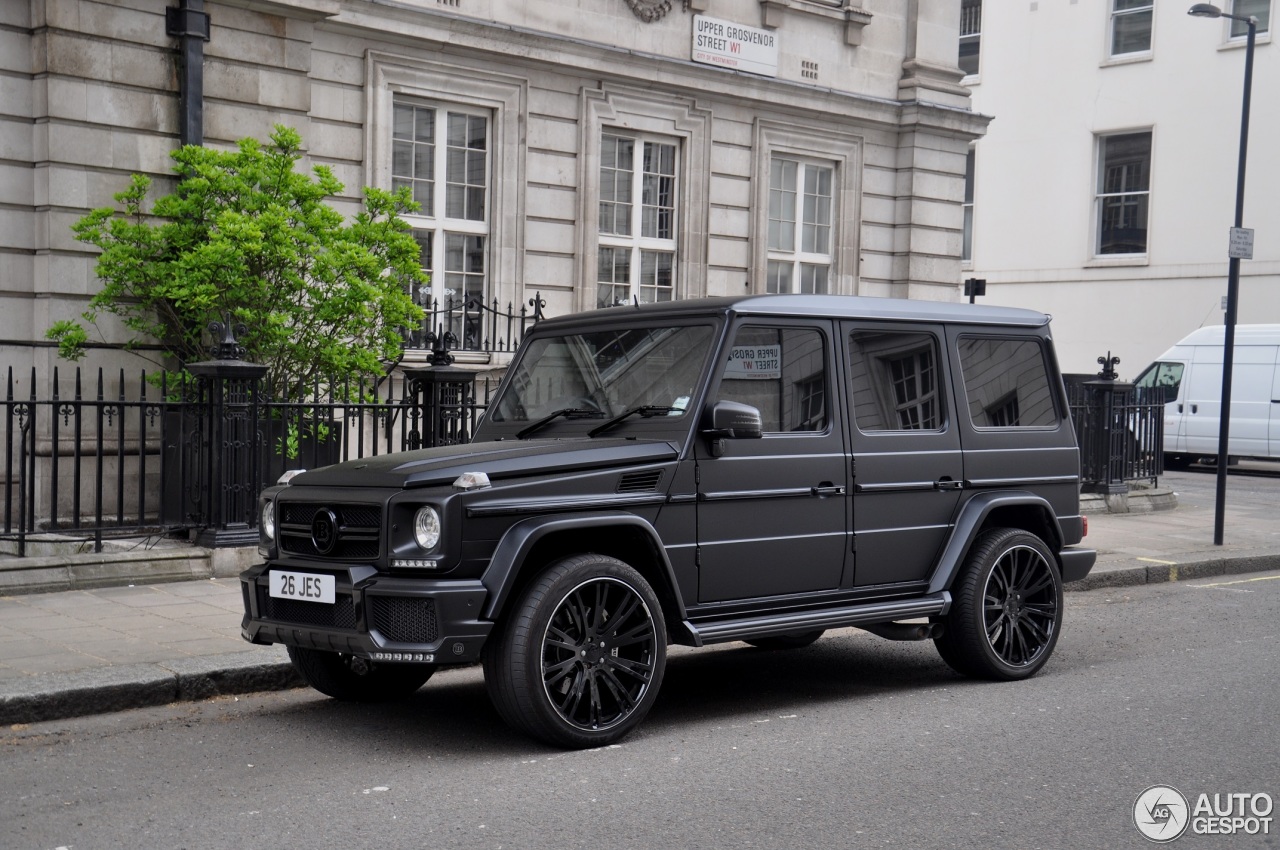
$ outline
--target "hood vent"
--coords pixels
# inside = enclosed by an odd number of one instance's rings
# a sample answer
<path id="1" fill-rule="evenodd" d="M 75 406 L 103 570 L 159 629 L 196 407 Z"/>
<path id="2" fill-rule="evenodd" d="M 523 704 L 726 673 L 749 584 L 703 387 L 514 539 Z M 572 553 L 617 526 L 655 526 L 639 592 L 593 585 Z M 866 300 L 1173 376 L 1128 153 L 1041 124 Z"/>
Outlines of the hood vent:
<path id="1" fill-rule="evenodd" d="M 621 476 L 616 492 L 620 494 L 652 492 L 656 491 L 663 475 L 663 469 L 649 471 L 628 473 Z"/>

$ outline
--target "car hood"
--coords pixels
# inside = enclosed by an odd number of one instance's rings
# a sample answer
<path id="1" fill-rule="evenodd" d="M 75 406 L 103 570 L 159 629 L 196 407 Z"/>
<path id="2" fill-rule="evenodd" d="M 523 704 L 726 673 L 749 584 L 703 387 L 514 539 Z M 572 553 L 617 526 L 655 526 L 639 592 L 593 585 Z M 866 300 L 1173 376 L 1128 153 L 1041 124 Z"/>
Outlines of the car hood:
<path id="1" fill-rule="evenodd" d="M 302 487 L 315 486 L 416 488 L 450 483 L 465 472 L 485 472 L 492 481 L 529 475 L 644 464 L 674 460 L 679 455 L 675 444 L 665 441 L 644 441 L 629 439 L 498 441 L 431 448 L 353 460 L 303 473 L 294 477 L 289 485 Z"/>

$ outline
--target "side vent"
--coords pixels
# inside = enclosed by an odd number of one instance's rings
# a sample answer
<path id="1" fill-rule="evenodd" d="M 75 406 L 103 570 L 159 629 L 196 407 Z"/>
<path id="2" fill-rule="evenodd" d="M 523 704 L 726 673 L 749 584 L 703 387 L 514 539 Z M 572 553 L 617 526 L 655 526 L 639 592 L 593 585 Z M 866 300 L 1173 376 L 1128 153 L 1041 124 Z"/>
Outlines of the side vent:
<path id="1" fill-rule="evenodd" d="M 621 476 L 616 492 L 620 494 L 652 492 L 656 491 L 663 475 L 663 470 L 652 470 L 650 471 L 627 473 Z"/>

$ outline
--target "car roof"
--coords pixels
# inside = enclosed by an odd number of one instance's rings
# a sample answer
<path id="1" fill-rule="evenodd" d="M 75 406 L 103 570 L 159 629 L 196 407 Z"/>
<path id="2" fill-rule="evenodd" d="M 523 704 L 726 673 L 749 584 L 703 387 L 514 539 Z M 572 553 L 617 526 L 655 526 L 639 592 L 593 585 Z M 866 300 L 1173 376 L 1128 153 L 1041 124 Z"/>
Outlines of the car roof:
<path id="1" fill-rule="evenodd" d="M 907 322 L 1042 327 L 1049 323 L 1050 316 L 1034 310 L 960 303 L 861 296 L 829 295 L 789 295 L 751 295 L 694 299 L 613 307 L 542 320 L 536 326 L 541 330 L 553 329 L 557 326 L 602 321 L 624 321 L 629 317 L 671 317 L 718 315 L 756 315 L 891 320 Z"/>

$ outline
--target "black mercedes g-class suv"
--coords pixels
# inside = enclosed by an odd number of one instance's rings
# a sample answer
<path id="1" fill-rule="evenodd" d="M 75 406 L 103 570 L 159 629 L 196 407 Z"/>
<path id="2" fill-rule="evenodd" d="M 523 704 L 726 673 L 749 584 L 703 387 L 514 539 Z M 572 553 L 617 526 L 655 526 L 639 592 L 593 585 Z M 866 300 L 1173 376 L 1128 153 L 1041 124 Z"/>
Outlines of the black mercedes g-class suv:
<path id="1" fill-rule="evenodd" d="M 879 298 L 763 295 L 622 307 L 542 321 L 528 334 L 471 443 L 356 460 L 303 473 L 262 494 L 260 564 L 243 573 L 243 637 L 257 644 L 282 643 L 305 682 L 339 700 L 375 700 L 406 696 L 419 688 L 439 665 L 481 662 L 492 702 L 507 723 L 549 743 L 581 748 L 616 741 L 640 723 L 657 698 L 669 642 L 693 646 L 737 640 L 765 648 L 803 648 L 832 628 L 857 627 L 890 639 L 933 639 L 944 662 L 965 675 L 1010 681 L 1033 675 L 1048 661 L 1062 628 L 1062 585 L 1088 574 L 1096 553 L 1081 547 L 1078 451 L 1045 315 L 1031 311 Z"/>

